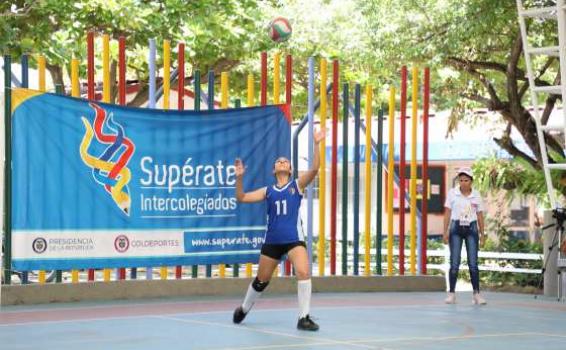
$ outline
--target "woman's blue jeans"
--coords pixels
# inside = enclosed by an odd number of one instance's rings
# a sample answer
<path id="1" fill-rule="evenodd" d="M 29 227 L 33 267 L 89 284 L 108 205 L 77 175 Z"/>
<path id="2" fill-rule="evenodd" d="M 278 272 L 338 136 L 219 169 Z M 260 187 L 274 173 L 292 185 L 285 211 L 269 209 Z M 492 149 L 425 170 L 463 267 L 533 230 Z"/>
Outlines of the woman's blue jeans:
<path id="1" fill-rule="evenodd" d="M 450 292 L 454 293 L 461 260 L 462 243 L 465 242 L 467 254 L 467 260 L 472 284 L 474 292 L 479 292 L 479 275 L 478 260 L 479 240 L 478 227 L 476 221 L 471 222 L 469 226 L 460 226 L 459 220 L 452 220 L 450 225 L 449 236 L 450 260 L 449 280 L 450 288 Z"/>

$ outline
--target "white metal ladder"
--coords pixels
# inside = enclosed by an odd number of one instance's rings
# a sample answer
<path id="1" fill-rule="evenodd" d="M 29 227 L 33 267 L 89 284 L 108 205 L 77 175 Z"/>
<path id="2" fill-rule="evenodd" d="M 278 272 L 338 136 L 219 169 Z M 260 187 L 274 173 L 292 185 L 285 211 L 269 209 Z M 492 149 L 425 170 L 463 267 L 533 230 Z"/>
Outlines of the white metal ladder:
<path id="1" fill-rule="evenodd" d="M 564 206 L 558 201 L 551 177 L 551 170 L 559 170 L 566 171 L 566 163 L 549 163 L 548 152 L 544 136 L 544 131 L 561 131 L 566 139 L 566 103 L 564 99 L 566 95 L 566 7 L 565 0 L 556 0 L 555 6 L 523 8 L 523 0 L 516 0 L 521 34 L 531 96 L 531 100 L 537 131 L 537 135 L 543 164 L 543 168 L 549 196 L 552 205 L 555 210 L 563 210 Z M 534 19 L 553 20 L 557 21 L 558 41 L 558 46 L 540 47 L 531 47 L 529 43 L 526 22 L 528 18 Z M 560 76 L 560 85 L 554 86 L 536 86 L 531 57 L 536 55 L 554 56 L 559 58 Z M 538 93 L 561 95 L 563 106 L 562 110 L 563 116 L 563 123 L 559 126 L 542 125 L 538 97 Z M 560 253 L 558 246 L 558 268 L 559 274 L 558 279 L 558 297 L 563 300 L 565 294 L 566 272 L 566 256 Z M 562 242 L 563 237 L 558 237 L 558 243 Z"/>

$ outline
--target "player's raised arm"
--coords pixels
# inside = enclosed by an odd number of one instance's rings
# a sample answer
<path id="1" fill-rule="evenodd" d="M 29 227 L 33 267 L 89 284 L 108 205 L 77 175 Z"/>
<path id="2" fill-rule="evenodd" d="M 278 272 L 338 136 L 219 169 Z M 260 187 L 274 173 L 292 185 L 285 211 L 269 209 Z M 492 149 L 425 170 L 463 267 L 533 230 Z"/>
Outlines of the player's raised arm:
<path id="1" fill-rule="evenodd" d="M 236 198 L 239 202 L 248 203 L 257 202 L 261 201 L 265 199 L 266 188 L 264 187 L 255 190 L 250 192 L 243 192 L 243 176 L 245 172 L 245 167 L 241 159 L 237 158 L 235 161 L 236 188 Z"/>
<path id="2" fill-rule="evenodd" d="M 319 146 L 320 142 L 326 137 L 326 130 L 322 129 L 314 132 L 314 154 L 312 166 L 309 170 L 301 174 L 298 179 L 298 184 L 302 192 L 312 181 L 316 176 L 318 172 L 320 165 L 320 153 Z"/>

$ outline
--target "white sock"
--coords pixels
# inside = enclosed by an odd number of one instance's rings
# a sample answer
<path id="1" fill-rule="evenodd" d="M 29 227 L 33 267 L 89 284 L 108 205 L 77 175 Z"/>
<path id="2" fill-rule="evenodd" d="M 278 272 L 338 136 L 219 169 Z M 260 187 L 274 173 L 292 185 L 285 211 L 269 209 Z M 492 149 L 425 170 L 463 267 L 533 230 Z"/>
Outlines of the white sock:
<path id="1" fill-rule="evenodd" d="M 251 309 L 255 302 L 261 295 L 263 293 L 257 291 L 253 288 L 251 283 L 250 283 L 243 303 L 242 306 L 243 311 L 246 313 Z"/>
<path id="2" fill-rule="evenodd" d="M 298 280 L 298 297 L 299 309 L 300 313 L 299 314 L 299 318 L 305 317 L 309 314 L 310 310 L 310 303 L 312 290 L 312 286 L 311 279 L 306 280 Z"/>

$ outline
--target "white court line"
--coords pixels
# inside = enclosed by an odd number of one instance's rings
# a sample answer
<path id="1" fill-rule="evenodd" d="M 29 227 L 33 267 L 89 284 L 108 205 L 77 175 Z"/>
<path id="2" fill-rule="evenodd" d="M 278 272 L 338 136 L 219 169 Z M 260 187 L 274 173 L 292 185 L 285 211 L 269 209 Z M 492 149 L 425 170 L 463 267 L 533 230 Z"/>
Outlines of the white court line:
<path id="1" fill-rule="evenodd" d="M 175 302 L 160 303 L 117 305 L 94 306 L 80 307 L 75 308 L 71 307 L 66 307 L 55 309 L 28 310 L 16 311 L 2 311 L 0 314 L 10 314 L 40 312 L 74 311 L 97 310 L 107 308 L 122 308 L 130 306 L 166 305 L 187 304 L 189 305 L 201 303 L 196 301 L 192 302 L 177 303 Z M 369 305 L 355 306 L 348 305 L 344 306 L 327 306 L 315 307 L 315 310 L 331 310 L 352 309 L 383 309 L 400 308 L 404 309 L 419 308 L 433 308 L 437 305 Z M 148 315 L 127 316 L 123 316 L 87 318 L 68 320 L 46 321 L 35 321 L 23 323 L 0 324 L 0 327 L 15 325 L 26 325 L 53 323 L 85 321 L 92 321 L 120 319 L 154 317 L 157 315 L 146 314 Z M 216 310 L 218 311 L 185 312 L 166 314 L 166 316 L 173 315 L 181 315 L 185 316 L 196 315 L 208 315 L 228 313 L 231 314 L 233 310 Z M 283 306 L 282 308 L 254 309 L 254 313 L 263 312 L 283 312 L 291 309 Z M 235 307 L 241 302 L 241 298 L 237 298 L 234 304 Z"/>
<path id="2" fill-rule="evenodd" d="M 203 321 L 187 319 L 174 317 L 162 316 L 153 316 L 156 318 L 170 320 L 187 323 L 192 323 L 233 329 L 249 331 L 253 332 L 287 337 L 290 338 L 312 341 L 314 337 L 299 336 L 291 334 L 268 330 L 252 328 L 244 326 L 214 322 Z M 359 344 L 354 344 L 347 341 L 341 341 L 332 339 L 328 339 L 326 345 L 347 345 L 364 348 L 371 349 L 379 349 L 375 347 L 367 345 Z M 309 344 L 302 344 L 305 345 L 311 345 Z"/>

